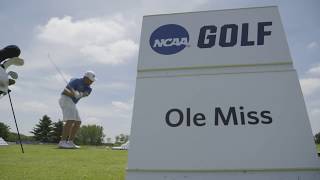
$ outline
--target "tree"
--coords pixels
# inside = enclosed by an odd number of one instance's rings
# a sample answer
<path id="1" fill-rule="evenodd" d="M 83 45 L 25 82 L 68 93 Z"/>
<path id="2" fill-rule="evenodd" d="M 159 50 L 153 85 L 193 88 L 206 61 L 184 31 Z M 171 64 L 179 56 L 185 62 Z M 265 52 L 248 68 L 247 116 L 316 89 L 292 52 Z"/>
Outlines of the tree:
<path id="1" fill-rule="evenodd" d="M 102 126 L 94 125 L 84 125 L 83 127 L 82 125 L 78 132 L 75 140 L 76 142 L 76 143 L 88 145 L 101 145 L 105 136 L 103 133 L 103 128 Z"/>
<path id="2" fill-rule="evenodd" d="M 60 121 L 56 122 L 54 122 L 52 126 L 53 126 L 52 131 L 51 135 L 50 133 L 51 141 L 51 142 L 56 143 L 58 143 L 60 141 L 62 133 L 63 127 L 63 121 L 58 120 Z"/>
<path id="3" fill-rule="evenodd" d="M 115 145 L 118 146 L 127 142 L 128 140 L 129 142 L 129 135 L 121 134 L 119 136 L 118 134 L 115 138 Z"/>
<path id="4" fill-rule="evenodd" d="M 320 132 L 318 133 L 314 136 L 315 140 L 315 141 L 316 144 L 320 144 Z"/>
<path id="5" fill-rule="evenodd" d="M 108 144 L 112 143 L 112 139 L 110 137 L 106 139 L 107 143 L 110 143 Z"/>
<path id="6" fill-rule="evenodd" d="M 30 132 L 34 134 L 34 139 L 41 142 L 51 142 L 51 140 L 52 140 L 50 135 L 52 134 L 52 122 L 49 116 L 45 115 L 39 120 L 39 124 L 37 124 L 35 128 L 32 129 L 34 130 Z"/>
<path id="7" fill-rule="evenodd" d="M 18 134 L 13 132 L 10 132 L 7 140 L 5 141 L 14 142 L 18 142 L 19 140 Z M 23 134 L 20 134 L 21 141 L 25 141 L 32 142 L 34 141 L 34 138 L 31 136 L 27 136 Z"/>
<path id="8" fill-rule="evenodd" d="M 5 124 L 1 122 L 0 123 L 0 137 L 1 137 L 5 140 L 6 140 L 7 142 L 8 138 L 10 131 L 9 132 L 10 127 Z"/>
<path id="9" fill-rule="evenodd" d="M 115 143 L 119 143 L 120 137 L 119 135 L 115 137 Z"/>

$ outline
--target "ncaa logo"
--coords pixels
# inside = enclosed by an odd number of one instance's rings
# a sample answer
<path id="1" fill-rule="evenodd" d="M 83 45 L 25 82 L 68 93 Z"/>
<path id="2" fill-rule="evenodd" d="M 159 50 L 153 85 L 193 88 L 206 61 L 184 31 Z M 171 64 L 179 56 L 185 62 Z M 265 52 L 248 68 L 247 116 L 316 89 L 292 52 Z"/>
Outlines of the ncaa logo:
<path id="1" fill-rule="evenodd" d="M 160 54 L 167 55 L 175 54 L 179 52 L 185 48 L 187 46 L 189 46 L 189 35 L 186 29 L 183 27 L 179 25 L 175 24 L 169 24 L 158 27 L 153 33 L 152 33 L 150 38 L 149 43 L 152 49 L 156 52 Z"/>

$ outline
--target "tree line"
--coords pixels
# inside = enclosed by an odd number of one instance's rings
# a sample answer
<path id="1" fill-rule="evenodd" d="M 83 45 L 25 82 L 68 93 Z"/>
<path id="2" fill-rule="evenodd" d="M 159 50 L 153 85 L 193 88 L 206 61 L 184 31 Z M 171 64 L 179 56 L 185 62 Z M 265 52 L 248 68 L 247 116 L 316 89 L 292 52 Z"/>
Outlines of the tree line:
<path id="1" fill-rule="evenodd" d="M 21 135 L 23 141 L 34 141 L 44 143 L 58 143 L 61 138 L 63 127 L 63 121 L 53 122 L 49 116 L 44 115 L 30 132 L 34 136 L 27 136 Z M 104 141 L 105 134 L 103 132 L 103 127 L 98 125 L 82 125 L 79 130 L 77 134 L 75 139 L 75 143 L 83 145 L 103 145 Z M 10 127 L 0 122 L 0 137 L 7 141 L 13 142 L 17 141 L 18 138 L 16 133 L 10 132 Z M 121 145 L 129 140 L 129 135 L 121 134 L 115 137 L 115 145 Z M 107 144 L 111 144 L 111 138 L 107 138 Z"/>
<path id="2" fill-rule="evenodd" d="M 10 142 L 14 142 L 18 141 L 18 134 L 14 132 L 12 132 L 10 131 L 10 127 L 5 124 L 1 122 L 0 123 L 0 137 L 1 137 L 6 141 Z M 24 141 L 33 141 L 33 137 L 22 135 L 24 134 L 20 134 L 21 140 Z"/>
<path id="3" fill-rule="evenodd" d="M 63 121 L 52 122 L 49 116 L 45 115 L 38 121 L 40 122 L 36 125 L 31 132 L 35 136 L 26 136 L 21 134 L 22 141 L 36 141 L 44 143 L 59 143 L 62 133 L 63 125 Z M 100 145 L 104 143 L 103 139 L 105 136 L 103 132 L 103 127 L 96 125 L 83 125 L 79 130 L 76 136 L 75 141 L 76 143 L 84 145 Z M 11 132 L 9 126 L 1 122 L 0 123 L 0 135 L 5 141 L 14 142 L 18 141 L 18 137 L 17 133 Z M 115 137 L 114 145 L 117 146 L 126 143 L 129 139 L 129 135 L 121 134 Z M 316 144 L 320 144 L 320 132 L 314 135 L 314 139 Z M 107 144 L 111 144 L 111 138 L 107 138 Z"/>

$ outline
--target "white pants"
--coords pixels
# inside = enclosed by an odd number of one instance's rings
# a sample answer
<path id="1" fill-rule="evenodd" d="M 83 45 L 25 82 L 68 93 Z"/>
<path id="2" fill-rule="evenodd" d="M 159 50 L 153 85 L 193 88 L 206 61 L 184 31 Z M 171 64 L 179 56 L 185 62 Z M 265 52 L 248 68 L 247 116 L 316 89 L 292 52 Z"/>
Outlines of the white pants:
<path id="1" fill-rule="evenodd" d="M 71 120 L 80 121 L 81 121 L 78 111 L 76 107 L 76 105 L 72 100 L 71 98 L 65 95 L 61 95 L 61 96 L 59 100 L 59 104 L 62 110 L 63 116 L 63 121 Z"/>

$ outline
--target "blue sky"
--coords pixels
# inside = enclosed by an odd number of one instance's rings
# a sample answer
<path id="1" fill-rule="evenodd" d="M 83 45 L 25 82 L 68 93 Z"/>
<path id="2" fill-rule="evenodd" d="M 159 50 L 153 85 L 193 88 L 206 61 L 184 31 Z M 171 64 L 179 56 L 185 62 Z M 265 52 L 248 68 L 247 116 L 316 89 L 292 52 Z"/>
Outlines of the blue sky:
<path id="1" fill-rule="evenodd" d="M 118 1 L 92 0 L 88 1 L 70 0 L 66 1 L 58 0 L 47 1 L 35 0 L 24 1 L 12 0 L 2 0 L 0 7 L 0 20 L 1 24 L 0 35 L 0 48 L 10 44 L 16 44 L 23 50 L 21 55 L 26 61 L 25 66 L 11 68 L 19 73 L 20 77 L 12 93 L 17 118 L 22 133 L 30 135 L 29 132 L 44 114 L 49 115 L 55 122 L 62 116 L 58 103 L 59 96 L 65 84 L 47 58 L 48 53 L 63 72 L 67 78 L 74 77 L 81 77 L 86 70 L 94 70 L 99 80 L 93 84 L 93 92 L 91 96 L 80 101 L 78 106 L 84 124 L 97 124 L 103 126 L 107 137 L 113 137 L 121 133 L 130 134 L 130 129 L 135 85 L 136 71 L 142 16 L 153 14 L 238 8 L 277 5 L 279 9 L 294 64 L 299 76 L 313 132 L 320 132 L 320 20 L 320 1 L 314 0 L 299 1 L 295 0 L 272 1 L 238 0 L 221 1 L 197 0 L 182 1 L 172 0 L 154 1 L 150 0 L 130 1 Z M 16 131 L 14 125 L 8 99 L 3 97 L 0 102 L 0 121 L 9 125 L 12 131 Z"/>

